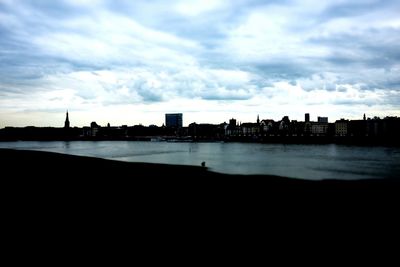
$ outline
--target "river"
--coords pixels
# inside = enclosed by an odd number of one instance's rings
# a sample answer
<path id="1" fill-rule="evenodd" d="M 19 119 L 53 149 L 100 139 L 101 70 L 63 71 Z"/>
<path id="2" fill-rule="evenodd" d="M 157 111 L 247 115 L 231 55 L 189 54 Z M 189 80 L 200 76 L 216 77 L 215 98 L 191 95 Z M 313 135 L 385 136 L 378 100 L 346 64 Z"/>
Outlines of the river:
<path id="1" fill-rule="evenodd" d="M 329 179 L 362 179 L 396 177 L 400 176 L 400 148 L 375 146 L 371 147 L 361 146 L 353 146 L 330 144 L 314 145 L 277 144 L 241 143 L 231 143 L 217 142 L 203 143 L 181 142 L 150 142 L 128 141 L 54 141 L 50 142 L 36 141 L 19 141 L 17 142 L 0 142 L 0 148 L 9 148 L 47 151 L 125 161 L 191 165 L 200 166 L 203 161 L 211 171 L 235 174 L 265 174 L 314 180 Z"/>

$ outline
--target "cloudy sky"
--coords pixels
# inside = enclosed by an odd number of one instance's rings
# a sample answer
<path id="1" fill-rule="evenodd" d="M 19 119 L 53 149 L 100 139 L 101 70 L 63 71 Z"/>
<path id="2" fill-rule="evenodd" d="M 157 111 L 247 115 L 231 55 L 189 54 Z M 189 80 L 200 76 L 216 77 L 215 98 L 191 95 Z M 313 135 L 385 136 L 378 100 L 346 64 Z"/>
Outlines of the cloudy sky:
<path id="1" fill-rule="evenodd" d="M 162 125 L 165 112 L 184 112 L 184 125 L 194 122 L 221 123 L 233 117 L 243 122 L 255 121 L 258 113 L 260 118 L 280 120 L 286 114 L 291 119 L 304 120 L 304 113 L 309 112 L 313 121 L 319 116 L 328 116 L 330 122 L 341 118 L 360 119 L 365 112 L 369 117 L 391 115 L 400 116 L 400 2 L 395 0 L 275 0 L 131 0 L 0 0 L 0 126 L 62 126 L 68 108 L 72 126 L 84 126 L 93 121 L 103 125 L 109 122 L 113 125 L 155 124 Z"/>

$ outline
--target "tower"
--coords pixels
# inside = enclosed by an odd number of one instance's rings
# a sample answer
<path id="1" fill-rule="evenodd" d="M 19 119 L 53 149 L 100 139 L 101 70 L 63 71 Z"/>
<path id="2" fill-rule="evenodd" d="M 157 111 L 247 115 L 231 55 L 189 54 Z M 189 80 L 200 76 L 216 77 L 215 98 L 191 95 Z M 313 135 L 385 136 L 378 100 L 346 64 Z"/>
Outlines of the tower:
<path id="1" fill-rule="evenodd" d="M 366 116 L 364 112 L 363 118 L 364 122 L 366 120 Z"/>
<path id="2" fill-rule="evenodd" d="M 70 124 L 69 120 L 68 109 L 66 113 L 66 118 L 64 126 L 64 128 L 70 128 Z"/>
<path id="3" fill-rule="evenodd" d="M 257 116 L 257 124 L 259 124 L 260 123 L 259 116 L 258 114 Z"/>
<path id="4" fill-rule="evenodd" d="M 305 122 L 310 122 L 310 114 L 309 113 L 305 113 Z"/>

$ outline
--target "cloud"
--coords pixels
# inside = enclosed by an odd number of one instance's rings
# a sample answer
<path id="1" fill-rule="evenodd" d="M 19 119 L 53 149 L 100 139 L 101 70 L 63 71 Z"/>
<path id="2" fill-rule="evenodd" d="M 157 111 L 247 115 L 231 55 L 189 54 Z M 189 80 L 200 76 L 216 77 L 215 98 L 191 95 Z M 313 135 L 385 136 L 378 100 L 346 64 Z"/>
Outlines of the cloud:
<path id="1" fill-rule="evenodd" d="M 187 1 L 178 1 L 178 2 L 175 7 L 176 11 L 184 16 L 190 16 L 188 17 L 203 15 L 206 13 L 214 11 L 222 8 L 227 6 L 229 4 L 227 1 L 219 0 L 191 0 Z"/>
<path id="2" fill-rule="evenodd" d="M 261 111 L 273 106 L 282 114 L 286 110 L 307 109 L 307 104 L 324 109 L 330 105 L 344 107 L 338 111 L 346 114 L 357 113 L 359 109 L 351 107 L 363 105 L 398 115 L 400 83 L 400 26 L 398 1 L 357 0 L 353 1 L 305 1 L 295 0 L 279 1 L 239 0 L 234 3 L 225 0 L 153 1 L 69 0 L 57 1 L 1 0 L 0 8 L 0 115 L 31 110 L 57 110 L 57 105 L 71 106 L 78 110 L 87 111 L 104 108 L 124 109 L 139 107 L 162 111 L 176 108 L 176 101 L 192 103 L 191 110 L 209 108 L 224 116 L 223 109 L 245 114 L 248 106 Z"/>

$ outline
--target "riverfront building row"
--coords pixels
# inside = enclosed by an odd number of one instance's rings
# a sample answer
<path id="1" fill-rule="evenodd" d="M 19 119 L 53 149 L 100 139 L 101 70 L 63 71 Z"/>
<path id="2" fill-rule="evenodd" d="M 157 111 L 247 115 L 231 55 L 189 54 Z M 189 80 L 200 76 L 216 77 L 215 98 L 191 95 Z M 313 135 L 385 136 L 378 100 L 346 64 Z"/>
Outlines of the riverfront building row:
<path id="1" fill-rule="evenodd" d="M 305 114 L 304 121 L 290 120 L 288 116 L 284 116 L 281 120 L 275 121 L 271 119 L 260 119 L 258 115 L 256 121 L 242 123 L 232 118 L 229 123 L 213 124 L 202 124 L 192 123 L 187 127 L 183 127 L 183 113 L 165 114 L 165 124 L 160 127 L 155 125 L 145 126 L 141 125 L 129 126 L 125 125 L 119 126 L 113 126 L 109 124 L 102 126 L 94 122 L 85 127 L 70 127 L 70 118 L 67 111 L 64 128 L 42 127 L 35 127 L 31 126 L 22 128 L 8 127 L 0 130 L 0 140 L 117 140 L 168 140 L 172 139 L 187 140 L 208 140 L 269 141 L 283 138 L 295 140 L 302 138 L 310 138 L 331 141 L 335 138 L 367 139 L 395 141 L 399 144 L 400 128 L 400 118 L 396 117 L 375 118 L 366 118 L 365 114 L 361 120 L 349 120 L 343 119 L 330 123 L 327 117 L 318 117 L 317 121 L 311 121 L 309 112 Z"/>

